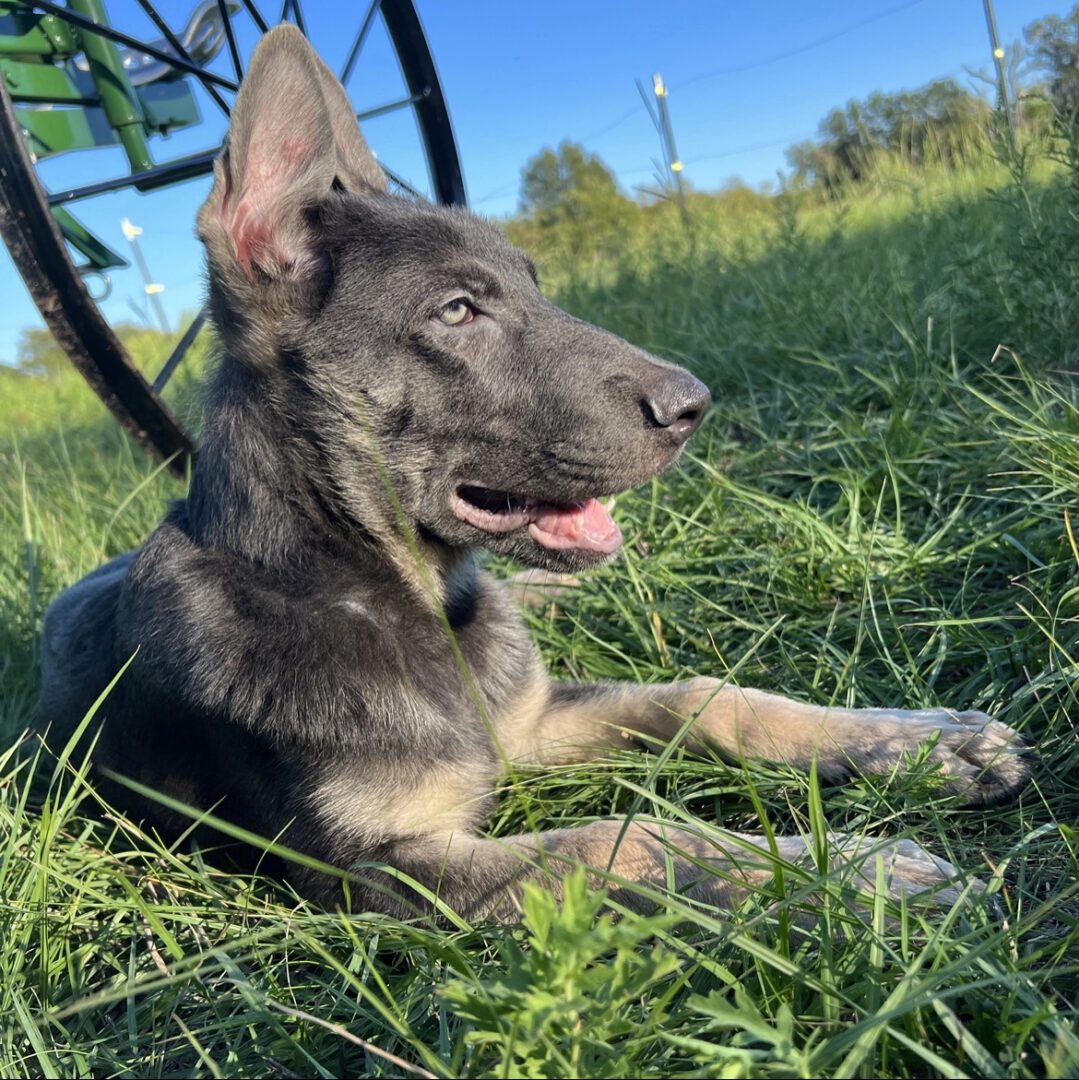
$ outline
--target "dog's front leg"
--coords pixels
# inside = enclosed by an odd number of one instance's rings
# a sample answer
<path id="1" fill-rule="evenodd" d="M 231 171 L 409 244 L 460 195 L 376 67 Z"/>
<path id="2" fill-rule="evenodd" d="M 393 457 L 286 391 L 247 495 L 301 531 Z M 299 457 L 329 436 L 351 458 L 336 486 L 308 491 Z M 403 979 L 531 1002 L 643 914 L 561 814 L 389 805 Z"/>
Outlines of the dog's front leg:
<path id="1" fill-rule="evenodd" d="M 986 803 L 1013 793 L 1024 785 L 1030 772 L 1022 756 L 1025 745 L 1014 730 L 983 713 L 936 709 L 916 710 L 824 708 L 706 678 L 664 686 L 551 684 L 544 708 L 517 741 L 515 757 L 528 763 L 555 763 L 590 759 L 606 748 L 634 741 L 664 745 L 677 738 L 688 748 L 699 752 L 710 746 L 731 757 L 761 759 L 807 769 L 815 759 L 821 775 L 832 781 L 857 773 L 886 774 L 904 768 L 908 757 L 935 740 L 928 754 L 948 779 L 949 786 L 971 803 Z"/>
<path id="2" fill-rule="evenodd" d="M 791 871 L 795 879 L 814 870 L 819 855 L 802 836 L 774 837 L 775 852 L 765 836 L 698 831 L 668 823 L 639 819 L 608 819 L 580 827 L 494 839 L 461 833 L 414 837 L 394 845 L 385 858 L 397 873 L 369 869 L 356 871 L 367 908 L 405 916 L 432 912 L 431 894 L 466 919 L 520 922 L 522 887 L 530 881 L 561 897 L 565 875 L 583 866 L 593 887 L 605 886 L 612 901 L 633 911 L 653 911 L 667 891 L 730 912 L 753 892 L 767 886 L 780 865 Z M 881 841 L 835 833 L 828 837 L 828 870 L 859 892 L 874 891 L 882 867 L 884 889 L 894 899 L 935 889 L 934 904 L 950 906 L 958 899 L 960 873 L 950 864 L 929 854 L 912 841 Z M 423 885 L 423 891 L 411 889 L 410 880 Z"/>

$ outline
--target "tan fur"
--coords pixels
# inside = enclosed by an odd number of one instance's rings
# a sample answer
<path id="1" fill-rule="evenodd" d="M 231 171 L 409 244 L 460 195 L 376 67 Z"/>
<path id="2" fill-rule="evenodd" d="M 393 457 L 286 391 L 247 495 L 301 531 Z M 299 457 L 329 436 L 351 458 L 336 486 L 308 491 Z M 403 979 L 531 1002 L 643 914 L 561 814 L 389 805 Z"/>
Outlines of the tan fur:
<path id="1" fill-rule="evenodd" d="M 515 602 L 526 608 L 536 608 L 541 607 L 571 593 L 581 585 L 581 579 L 575 576 L 535 568 L 531 568 L 514 574 L 508 581 L 510 592 Z"/>
<path id="2" fill-rule="evenodd" d="M 328 769 L 311 794 L 311 802 L 326 822 L 343 833 L 373 844 L 419 835 L 431 838 L 469 833 L 477 827 L 490 803 L 491 778 L 478 774 L 474 763 L 442 765 L 413 772 L 401 767 L 387 769 L 383 775 L 365 776 L 362 784 L 356 784 L 356 772 L 350 761 Z"/>
<path id="3" fill-rule="evenodd" d="M 888 773 L 901 769 L 928 739 L 938 740 L 930 755 L 954 790 L 969 802 L 987 801 L 1016 790 L 1027 778 L 1020 739 L 1011 729 L 981 713 L 825 708 L 707 678 L 662 686 L 553 684 L 539 671 L 490 719 L 500 751 L 513 762 L 538 766 L 586 761 L 613 747 L 639 743 L 656 748 L 675 742 L 696 753 L 717 751 L 732 759 L 762 759 L 806 769 L 815 761 L 822 776 L 836 778 L 856 772 Z M 637 819 L 597 822 L 588 826 L 492 840 L 477 835 L 476 820 L 456 826 L 450 807 L 440 808 L 437 825 L 410 843 L 410 851 L 470 879 L 471 913 L 511 921 L 519 917 L 520 885 L 530 879 L 559 894 L 562 876 L 574 865 L 593 869 L 592 884 L 607 886 L 617 904 L 647 910 L 664 888 L 717 908 L 730 909 L 772 879 L 779 860 L 797 879 L 814 868 L 818 855 L 800 835 L 774 838 L 775 851 L 763 836 L 710 832 Z M 858 891 L 874 891 L 879 877 L 889 895 L 896 899 L 932 890 L 937 904 L 954 904 L 960 894 L 958 870 L 912 842 L 833 834 L 828 839 L 829 870 Z M 469 808 L 481 803 L 473 788 L 467 794 Z M 452 786 L 440 786 L 438 798 L 452 798 Z"/>
<path id="4" fill-rule="evenodd" d="M 1013 730 L 979 711 L 956 713 L 945 709 L 905 710 L 825 708 L 707 678 L 664 686 L 614 685 L 555 705 L 540 714 L 537 726 L 514 741 L 521 761 L 542 765 L 586 760 L 605 749 L 634 740 L 662 746 L 676 739 L 690 751 L 714 749 L 733 759 L 765 760 L 807 769 L 815 761 L 823 776 L 837 778 L 850 773 L 888 773 L 903 767 L 905 759 L 934 737 L 939 739 L 929 755 L 956 790 L 973 802 L 988 801 L 1014 790 L 1026 780 L 1027 768 L 1018 754 L 1024 745 Z"/>
<path id="5" fill-rule="evenodd" d="M 560 897 L 563 877 L 576 867 L 588 868 L 591 886 L 606 889 L 614 904 L 644 913 L 657 908 L 668 891 L 712 908 L 731 911 L 756 891 L 767 886 L 780 867 L 797 888 L 799 882 L 815 875 L 818 853 L 804 836 L 776 836 L 773 849 L 766 837 L 719 831 L 699 831 L 669 823 L 637 818 L 598 821 L 583 827 L 496 839 L 462 834 L 432 836 L 415 842 L 413 852 L 446 869 L 463 868 L 472 875 L 473 913 L 505 922 L 519 921 L 521 886 L 531 880 Z M 840 885 L 859 893 L 875 893 L 879 881 L 889 897 L 899 900 L 934 888 L 933 903 L 951 905 L 960 898 L 959 887 L 939 887 L 962 876 L 952 864 L 930 855 L 912 841 L 885 841 L 836 833 L 826 837 L 826 871 Z"/>
<path id="6" fill-rule="evenodd" d="M 957 793 L 974 803 L 1012 792 L 1025 781 L 1026 767 L 1016 752 L 1023 746 L 1012 730 L 980 713 L 823 708 L 705 678 L 664 686 L 554 684 L 538 671 L 491 720 L 500 750 L 513 762 L 539 766 L 590 760 L 612 747 L 636 743 L 659 748 L 673 741 L 695 752 L 717 751 L 733 759 L 758 758 L 805 768 L 815 761 L 823 777 L 898 770 L 928 739 L 939 739 L 931 755 Z M 397 828 L 415 826 L 422 804 L 437 807 L 437 820 L 410 841 L 408 854 L 468 882 L 469 913 L 511 922 L 520 916 L 520 886 L 530 879 L 559 894 L 563 875 L 576 865 L 592 869 L 592 884 L 606 886 L 617 904 L 647 911 L 665 889 L 714 907 L 729 909 L 769 882 L 780 864 L 797 880 L 814 871 L 820 855 L 800 836 L 765 837 L 688 828 L 638 819 L 601 821 L 583 827 L 492 839 L 478 835 L 479 815 L 454 814 L 454 785 L 440 777 L 431 782 L 436 790 L 401 788 L 401 799 L 415 800 L 415 811 L 396 806 L 380 813 Z M 960 897 L 959 870 L 911 842 L 832 834 L 827 841 L 828 871 L 859 892 L 874 892 L 878 881 L 895 900 L 931 890 L 936 904 L 950 905 Z M 483 806 L 479 791 L 465 784 L 461 812 Z"/>
<path id="7" fill-rule="evenodd" d="M 550 681 L 545 671 L 538 665 L 524 688 L 518 692 L 507 710 L 494 718 L 494 733 L 503 763 L 539 764 L 542 760 L 538 754 L 537 740 L 543 738 L 549 713 Z"/>

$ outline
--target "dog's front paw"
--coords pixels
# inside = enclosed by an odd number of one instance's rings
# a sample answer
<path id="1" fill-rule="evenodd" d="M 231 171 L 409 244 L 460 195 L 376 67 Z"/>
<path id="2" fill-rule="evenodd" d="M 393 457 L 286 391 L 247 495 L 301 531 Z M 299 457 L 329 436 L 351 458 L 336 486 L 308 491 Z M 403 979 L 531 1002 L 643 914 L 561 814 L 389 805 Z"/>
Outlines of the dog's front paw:
<path id="1" fill-rule="evenodd" d="M 878 709 L 854 710 L 846 723 L 856 730 L 845 730 L 839 744 L 850 754 L 850 764 L 861 773 L 892 773 L 925 751 L 929 763 L 937 766 L 949 789 L 971 805 L 994 802 L 1015 795 L 1030 779 L 1029 746 L 1014 729 L 984 713 L 976 711 L 953 712 L 943 709 L 908 711 Z"/>
<path id="2" fill-rule="evenodd" d="M 946 860 L 932 854 L 912 839 L 890 840 L 867 835 L 857 835 L 835 832 L 827 835 L 827 870 L 837 884 L 862 894 L 875 894 L 880 890 L 893 901 L 917 899 L 920 905 L 947 909 L 955 905 L 965 892 L 981 897 L 986 891 L 985 884 L 976 877 L 966 874 Z M 808 836 L 778 836 L 773 839 L 780 858 L 795 865 L 809 868 L 821 861 L 815 838 Z M 742 837 L 765 849 L 767 842 L 763 837 Z"/>
<path id="3" fill-rule="evenodd" d="M 833 834 L 832 839 L 836 849 L 832 862 L 837 866 L 847 863 L 853 871 L 853 882 L 862 890 L 872 892 L 877 889 L 880 864 L 883 868 L 883 887 L 892 899 L 920 897 L 927 893 L 934 907 L 949 908 L 957 902 L 967 887 L 977 896 L 985 893 L 985 885 L 980 879 L 966 876 L 950 862 L 933 855 L 913 840 L 881 841 L 871 837 Z"/>

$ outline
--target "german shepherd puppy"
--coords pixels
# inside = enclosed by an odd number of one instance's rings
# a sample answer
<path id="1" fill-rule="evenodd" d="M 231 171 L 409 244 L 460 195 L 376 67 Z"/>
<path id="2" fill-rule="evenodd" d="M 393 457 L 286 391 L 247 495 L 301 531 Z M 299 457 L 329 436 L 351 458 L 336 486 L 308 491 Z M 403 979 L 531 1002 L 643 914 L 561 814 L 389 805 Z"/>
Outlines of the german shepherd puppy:
<path id="1" fill-rule="evenodd" d="M 569 866 L 582 864 L 611 879 L 617 901 L 639 908 L 658 887 L 728 907 L 773 873 L 774 858 L 764 837 L 702 833 L 649 821 L 606 820 L 575 828 L 491 840 L 480 831 L 506 762 L 545 765 L 586 760 L 636 739 L 655 746 L 680 736 L 688 747 L 818 769 L 830 781 L 855 773 L 890 773 L 932 739 L 930 757 L 966 801 L 980 804 L 1015 793 L 1028 778 L 1020 741 L 1012 729 L 979 712 L 820 708 L 705 677 L 664 687 L 551 682 L 504 586 L 476 567 L 478 546 L 550 572 L 575 572 L 606 562 L 622 538 L 601 498 L 640 485 L 673 463 L 710 406 L 709 390 L 691 375 L 557 309 L 540 294 L 533 265 L 493 227 L 468 213 L 391 195 L 340 85 L 294 27 L 281 26 L 264 37 L 253 58 L 198 227 L 208 253 L 211 301 L 224 353 L 208 394 L 204 443 L 187 498 L 174 506 L 144 547 L 101 568 L 55 600 L 45 619 L 42 715 L 56 740 L 66 738 L 125 660 L 135 657 L 105 704 L 95 756 L 100 767 L 350 871 L 351 907 L 403 915 L 431 909 L 430 892 L 467 918 L 517 919 L 521 883 L 539 879 L 556 891 Z M 948 882 L 956 870 L 906 840 L 885 847 L 891 891 L 898 896 Z M 297 888 L 326 906 L 345 902 L 341 878 L 292 865 L 288 871 Z M 130 811 L 177 832 L 190 820 L 115 787 Z M 858 867 L 871 843 L 833 835 L 833 857 Z M 798 864 L 810 858 L 802 836 L 779 839 L 779 857 Z"/>

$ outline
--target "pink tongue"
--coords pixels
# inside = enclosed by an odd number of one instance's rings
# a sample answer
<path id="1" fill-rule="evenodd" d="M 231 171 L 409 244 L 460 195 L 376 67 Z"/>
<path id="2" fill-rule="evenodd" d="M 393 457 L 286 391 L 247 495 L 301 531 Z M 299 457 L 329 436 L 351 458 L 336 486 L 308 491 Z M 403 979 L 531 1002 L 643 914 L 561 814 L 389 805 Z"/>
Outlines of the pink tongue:
<path id="1" fill-rule="evenodd" d="M 530 534 L 536 542 L 549 549 L 558 550 L 574 549 L 609 554 L 617 550 L 622 541 L 621 532 L 608 511 L 593 497 L 585 502 L 572 508 L 546 507 L 538 511 L 529 526 Z"/>

